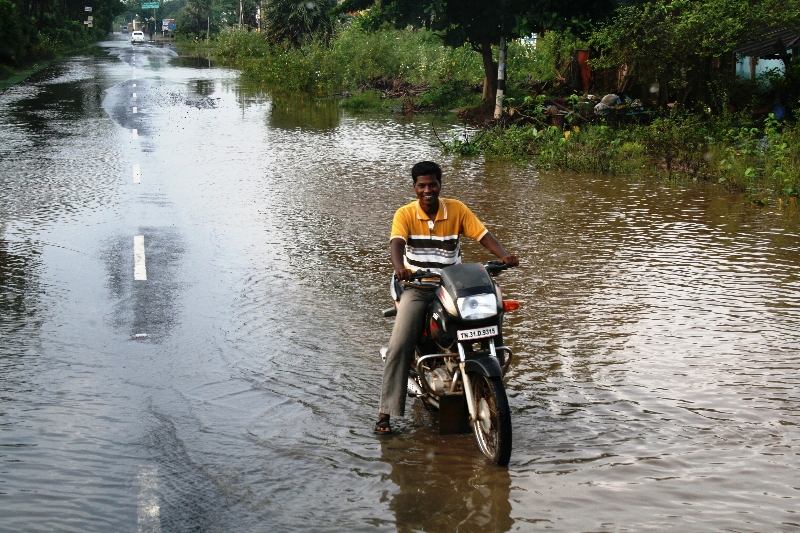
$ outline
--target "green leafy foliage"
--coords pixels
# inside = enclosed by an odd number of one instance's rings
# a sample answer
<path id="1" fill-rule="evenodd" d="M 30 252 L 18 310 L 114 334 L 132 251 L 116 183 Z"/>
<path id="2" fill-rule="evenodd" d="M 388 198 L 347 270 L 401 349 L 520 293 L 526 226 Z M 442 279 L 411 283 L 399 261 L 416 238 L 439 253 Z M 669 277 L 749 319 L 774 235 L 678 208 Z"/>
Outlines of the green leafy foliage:
<path id="1" fill-rule="evenodd" d="M 372 90 L 368 90 L 363 92 L 355 94 L 341 102 L 341 106 L 352 111 L 359 112 L 368 110 L 379 109 L 385 105 L 385 100 L 383 100 L 379 91 Z"/>
<path id="2" fill-rule="evenodd" d="M 417 100 L 418 106 L 447 110 L 457 108 L 464 108 L 478 105 L 481 99 L 479 93 L 473 92 L 469 83 L 465 80 L 454 79 L 451 75 L 444 79 L 434 85 L 431 90 L 421 95 Z"/>
<path id="3" fill-rule="evenodd" d="M 745 126 L 729 129 L 714 151 L 709 163 L 713 168 L 718 181 L 733 189 L 753 195 L 771 194 L 776 196 L 795 197 L 800 189 L 800 126 L 779 123 L 771 114 L 764 122 L 763 127 Z"/>
<path id="4" fill-rule="evenodd" d="M 270 0 L 266 5 L 265 19 L 267 24 L 267 34 L 270 40 L 276 43 L 287 43 L 295 47 L 299 46 L 329 32 L 332 26 L 328 13 L 336 4 L 335 0 L 310 0 L 306 1 L 288 0 Z"/>
<path id="5" fill-rule="evenodd" d="M 762 123 L 756 122 L 744 115 L 730 115 L 703 120 L 690 114 L 676 112 L 658 119 L 651 125 L 630 125 L 617 129 L 601 123 L 569 128 L 563 131 L 556 127 L 516 126 L 483 130 L 465 130 L 442 143 L 443 152 L 466 156 L 483 155 L 487 161 L 496 160 L 535 164 L 540 167 L 583 172 L 614 174 L 640 173 L 648 170 L 673 180 L 700 180 L 718 183 L 732 191 L 745 193 L 756 202 L 766 202 L 765 198 L 789 198 L 796 202 L 800 197 L 800 125 L 778 122 L 772 114 Z"/>
<path id="6" fill-rule="evenodd" d="M 541 167 L 592 173 L 627 173 L 641 167 L 645 161 L 644 148 L 636 142 L 622 142 L 625 136 L 605 125 L 591 125 L 583 128 L 574 127 L 565 131 L 553 126 L 541 128 L 534 126 L 513 126 L 506 128 L 495 128 L 457 135 L 443 145 L 444 151 L 464 156 L 483 154 L 487 161 L 504 161 L 520 163 L 532 162 Z"/>
<path id="7" fill-rule="evenodd" d="M 445 48 L 438 37 L 428 31 L 396 30 L 386 29 L 368 33 L 356 24 L 339 30 L 330 41 L 319 37 L 296 48 L 287 48 L 273 44 L 262 34 L 231 29 L 222 32 L 214 43 L 214 54 L 221 59 L 230 61 L 243 70 L 245 76 L 264 85 L 272 91 L 283 92 L 305 91 L 315 95 L 358 91 L 376 78 L 394 79 L 413 84 L 445 85 L 453 89 L 465 87 L 481 76 L 481 68 L 477 57 L 467 47 Z M 458 93 L 449 93 L 446 88 L 425 98 L 444 104 L 457 103 L 463 96 Z"/>
<path id="8" fill-rule="evenodd" d="M 43 59 L 49 59 L 76 49 L 84 47 L 102 38 L 111 30 L 114 17 L 123 10 L 123 6 L 119 0 L 94 0 L 92 13 L 84 11 L 85 2 L 76 0 L 0 0 L 0 65 L 19 67 Z M 93 28 L 83 23 L 91 13 L 93 20 Z"/>
<path id="9" fill-rule="evenodd" d="M 537 38 L 535 46 L 531 42 L 520 40 L 511 41 L 508 45 L 507 61 L 509 65 L 508 77 L 509 83 L 531 81 L 551 82 L 562 76 L 570 66 L 577 50 L 588 48 L 587 43 L 568 31 L 549 31 Z"/>
<path id="10" fill-rule="evenodd" d="M 666 172 L 696 173 L 705 165 L 704 156 L 710 133 L 707 127 L 696 114 L 679 114 L 675 113 L 670 116 L 656 119 L 650 126 L 637 130 L 637 138 L 641 143 L 648 155 L 658 161 L 663 161 Z"/>
<path id="11" fill-rule="evenodd" d="M 370 27 L 375 27 L 381 22 L 396 28 L 414 27 L 427 29 L 439 35 L 447 46 L 462 47 L 465 43 L 480 54 L 485 78 L 491 88 L 484 96 L 487 101 L 494 101 L 497 84 L 497 66 L 493 58 L 493 49 L 503 39 L 510 40 L 546 30 L 563 30 L 570 29 L 580 32 L 588 30 L 594 20 L 601 20 L 610 14 L 617 4 L 615 0 L 582 0 L 567 2 L 556 0 L 496 0 L 492 3 L 481 0 L 463 0 L 456 2 L 446 2 L 439 0 L 346 0 L 334 11 L 338 13 L 348 11 L 370 9 Z"/>
<path id="12" fill-rule="evenodd" d="M 0 33 L 0 64 L 12 65 L 17 64 L 22 57 L 24 57 L 30 37 L 23 32 L 20 16 L 16 5 L 10 0 L 0 0 L 0 18 L 3 22 L 3 27 Z"/>
<path id="13" fill-rule="evenodd" d="M 789 0 L 785 2 L 746 0 L 708 0 L 701 2 L 689 0 L 656 0 L 621 7 L 616 11 L 612 20 L 594 31 L 590 38 L 590 44 L 603 52 L 602 57 L 592 59 L 592 65 L 601 68 L 615 68 L 624 64 L 629 67 L 631 76 L 639 83 L 658 85 L 662 102 L 676 102 L 686 105 L 697 103 L 723 110 L 732 99 L 732 90 L 736 84 L 730 62 L 733 50 L 738 46 L 753 39 L 759 28 L 800 24 L 799 0 Z"/>

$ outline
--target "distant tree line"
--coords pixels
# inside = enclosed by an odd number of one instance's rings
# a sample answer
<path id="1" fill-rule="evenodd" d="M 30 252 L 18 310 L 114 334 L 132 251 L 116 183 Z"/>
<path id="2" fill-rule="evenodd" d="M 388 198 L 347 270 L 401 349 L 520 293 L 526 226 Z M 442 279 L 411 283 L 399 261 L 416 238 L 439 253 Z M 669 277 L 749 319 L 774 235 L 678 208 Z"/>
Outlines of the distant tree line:
<path id="1" fill-rule="evenodd" d="M 595 70 L 605 70 L 604 79 L 598 78 L 594 90 L 640 91 L 656 90 L 660 104 L 701 105 L 717 109 L 729 107 L 732 100 L 748 100 L 752 92 L 770 90 L 791 106 L 796 106 L 800 93 L 800 62 L 791 60 L 800 49 L 795 43 L 793 53 L 776 53 L 785 68 L 746 85 L 735 78 L 736 48 L 755 39 L 771 28 L 793 28 L 800 32 L 800 0 L 569 0 L 464 0 L 454 1 L 428 0 L 328 0 L 185 0 L 183 25 L 202 35 L 210 24 L 212 31 L 236 24 L 241 28 L 259 28 L 269 43 L 298 48 L 315 40 L 329 41 L 356 11 L 360 26 L 375 31 L 388 28 L 424 28 L 438 35 L 444 45 L 457 48 L 467 45 L 480 55 L 484 69 L 484 101 L 493 103 L 497 87 L 498 65 L 498 47 L 502 42 L 554 31 L 570 35 L 589 50 L 590 62 Z"/>
<path id="2" fill-rule="evenodd" d="M 293 46 L 297 46 L 316 36 L 322 36 L 332 31 L 335 18 L 330 15 L 330 11 L 338 4 L 336 0 L 172 0 L 167 3 L 174 5 L 172 12 L 178 23 L 179 33 L 190 33 L 207 38 L 207 31 L 213 34 L 227 27 L 237 27 L 250 30 L 262 30 L 267 38 L 276 43 L 288 43 Z"/>
<path id="3" fill-rule="evenodd" d="M 8 67 L 18 67 L 33 61 L 49 58 L 95 41 L 101 38 L 111 31 L 113 20 L 124 8 L 120 0 L 0 0 L 0 65 Z M 92 17 L 92 28 L 83 23 Z M 87 11 L 85 7 L 91 7 L 91 11 Z"/>
<path id="4" fill-rule="evenodd" d="M 638 86 L 658 87 L 663 104 L 674 102 L 724 107 L 737 92 L 733 68 L 736 46 L 759 38 L 764 29 L 779 27 L 800 29 L 800 0 L 574 0 L 511 0 L 446 2 L 439 0 L 346 0 L 332 12 L 338 14 L 356 10 L 367 10 L 376 28 L 383 26 L 428 28 L 439 34 L 446 45 L 457 47 L 467 43 L 482 56 L 485 70 L 485 100 L 493 100 L 497 84 L 496 48 L 502 41 L 550 31 L 566 31 L 588 44 L 594 68 L 617 69 L 623 65 L 625 74 L 615 90 Z M 779 54 L 784 61 L 783 75 L 772 73 L 769 82 L 783 100 L 791 100 L 795 106 L 800 95 L 800 62 L 791 60 L 794 54 Z M 800 53 L 800 48 L 795 44 L 795 52 Z"/>

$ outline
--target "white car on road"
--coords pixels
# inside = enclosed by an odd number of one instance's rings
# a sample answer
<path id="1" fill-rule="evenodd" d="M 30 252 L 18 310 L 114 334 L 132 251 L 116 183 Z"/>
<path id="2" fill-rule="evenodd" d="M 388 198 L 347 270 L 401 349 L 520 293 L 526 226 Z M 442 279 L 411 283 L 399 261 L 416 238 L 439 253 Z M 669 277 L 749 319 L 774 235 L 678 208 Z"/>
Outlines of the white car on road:
<path id="1" fill-rule="evenodd" d="M 141 42 L 145 42 L 144 32 L 140 31 L 133 31 L 131 35 L 131 41 L 132 43 Z"/>

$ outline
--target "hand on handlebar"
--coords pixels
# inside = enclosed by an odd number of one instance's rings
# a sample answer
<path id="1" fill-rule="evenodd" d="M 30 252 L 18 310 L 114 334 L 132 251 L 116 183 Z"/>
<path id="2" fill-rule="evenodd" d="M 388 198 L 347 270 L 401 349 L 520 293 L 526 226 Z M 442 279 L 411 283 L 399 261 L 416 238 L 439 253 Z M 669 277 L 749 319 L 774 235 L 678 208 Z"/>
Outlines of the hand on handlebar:
<path id="1" fill-rule="evenodd" d="M 485 266 L 490 275 L 499 275 L 503 271 L 509 268 L 515 267 L 519 265 L 519 261 L 517 257 L 511 254 L 508 254 L 503 256 L 501 260 L 491 260 L 487 262 Z"/>
<path id="2" fill-rule="evenodd" d="M 411 281 L 414 272 L 413 270 L 402 268 L 404 269 L 396 269 L 395 274 L 398 279 L 404 281 Z"/>

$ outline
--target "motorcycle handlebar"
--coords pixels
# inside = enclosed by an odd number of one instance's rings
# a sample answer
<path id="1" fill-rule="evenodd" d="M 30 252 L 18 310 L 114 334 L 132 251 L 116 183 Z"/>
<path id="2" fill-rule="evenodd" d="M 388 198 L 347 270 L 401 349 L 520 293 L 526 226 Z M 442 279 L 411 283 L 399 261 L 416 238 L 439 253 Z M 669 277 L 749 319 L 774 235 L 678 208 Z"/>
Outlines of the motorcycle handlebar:
<path id="1" fill-rule="evenodd" d="M 426 270 L 417 270 L 411 276 L 412 280 L 420 280 L 426 278 L 441 278 L 441 274 Z"/>
<path id="2" fill-rule="evenodd" d="M 496 275 L 505 270 L 512 267 L 512 265 L 509 265 L 500 260 L 489 260 L 484 266 L 490 275 Z"/>
<path id="3" fill-rule="evenodd" d="M 500 260 L 489 260 L 484 266 L 484 267 L 490 275 L 496 275 L 505 270 L 513 266 L 506 264 Z M 426 270 L 416 270 L 411 277 L 412 281 L 425 279 L 428 278 L 441 278 L 441 274 Z"/>

